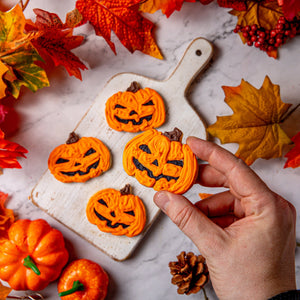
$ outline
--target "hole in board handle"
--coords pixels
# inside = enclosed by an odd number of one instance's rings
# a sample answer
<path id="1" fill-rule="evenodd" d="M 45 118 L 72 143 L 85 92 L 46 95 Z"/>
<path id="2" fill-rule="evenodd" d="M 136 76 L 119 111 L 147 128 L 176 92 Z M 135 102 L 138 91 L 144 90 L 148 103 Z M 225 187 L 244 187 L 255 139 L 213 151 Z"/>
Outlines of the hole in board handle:
<path id="1" fill-rule="evenodd" d="M 195 52 L 195 53 L 197 56 L 201 56 L 202 55 L 202 51 L 199 49 L 198 48 Z"/>

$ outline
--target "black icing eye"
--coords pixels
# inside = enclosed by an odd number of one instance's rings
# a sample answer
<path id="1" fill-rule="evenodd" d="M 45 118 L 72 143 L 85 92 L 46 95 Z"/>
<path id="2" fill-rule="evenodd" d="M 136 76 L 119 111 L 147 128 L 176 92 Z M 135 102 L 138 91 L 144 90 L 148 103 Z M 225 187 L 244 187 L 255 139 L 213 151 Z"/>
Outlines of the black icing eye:
<path id="1" fill-rule="evenodd" d="M 151 150 L 149 148 L 146 144 L 143 144 L 139 146 L 140 149 L 145 152 L 149 154 L 151 154 Z"/>
<path id="2" fill-rule="evenodd" d="M 96 152 L 97 151 L 92 148 L 90 148 L 84 155 L 84 157 L 88 156 Z"/>
<path id="3" fill-rule="evenodd" d="M 153 165 L 158 166 L 158 162 L 156 158 L 152 163 Z"/>
<path id="4" fill-rule="evenodd" d="M 114 109 L 119 108 L 125 109 L 126 107 L 123 106 L 119 104 L 116 104 L 114 108 Z"/>
<path id="5" fill-rule="evenodd" d="M 135 216 L 135 215 L 134 211 L 125 211 L 123 212 L 129 215 L 134 216 Z"/>
<path id="6" fill-rule="evenodd" d="M 102 199 L 101 199 L 97 201 L 99 202 L 99 203 L 107 207 L 108 207 L 107 203 Z"/>
<path id="7" fill-rule="evenodd" d="M 152 100 L 149 101 L 145 103 L 141 105 L 146 106 L 154 105 L 154 104 Z"/>
<path id="8" fill-rule="evenodd" d="M 170 160 L 166 162 L 168 163 L 182 167 L 183 167 L 183 161 L 181 160 Z"/>
<path id="9" fill-rule="evenodd" d="M 69 162 L 69 160 L 61 158 L 59 158 L 56 162 L 56 164 L 59 164 Z"/>

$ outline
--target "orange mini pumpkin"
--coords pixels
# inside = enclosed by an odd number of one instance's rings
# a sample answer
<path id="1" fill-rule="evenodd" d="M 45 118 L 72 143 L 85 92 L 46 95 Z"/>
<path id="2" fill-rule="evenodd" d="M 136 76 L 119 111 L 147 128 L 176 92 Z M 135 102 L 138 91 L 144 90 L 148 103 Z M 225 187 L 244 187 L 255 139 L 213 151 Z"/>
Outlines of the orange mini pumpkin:
<path id="1" fill-rule="evenodd" d="M 72 262 L 65 268 L 59 280 L 58 284 L 58 288 L 59 296 L 64 300 L 104 300 L 107 294 L 109 279 L 107 273 L 103 270 L 101 266 L 94 262 L 90 260 L 86 259 L 80 259 Z"/>
<path id="2" fill-rule="evenodd" d="M 156 191 L 165 190 L 179 194 L 185 193 L 193 184 L 197 175 L 198 167 L 197 159 L 187 144 L 181 144 L 181 139 L 182 133 L 179 129 L 175 128 L 173 132 L 162 133 L 154 129 L 145 132 L 138 135 L 128 142 L 123 153 L 123 167 L 127 174 L 133 176 L 142 184 L 148 187 L 153 187 Z"/>
<path id="3" fill-rule="evenodd" d="M 154 90 L 149 88 L 141 89 L 137 82 L 133 82 L 131 86 L 124 92 L 118 92 L 109 98 L 106 103 L 105 115 L 109 126 L 115 130 L 120 131 L 134 132 L 143 131 L 152 128 L 161 126 L 165 121 L 165 108 L 163 100 L 159 94 Z"/>
<path id="4" fill-rule="evenodd" d="M 114 235 L 125 235 L 129 237 L 138 235 L 144 228 L 146 220 L 146 215 L 145 208 L 141 199 L 137 196 L 131 194 L 131 190 L 129 185 L 126 185 L 125 188 L 120 191 L 110 188 L 99 191 L 90 198 L 86 208 L 86 214 L 89 222 L 96 225 L 101 231 L 110 233 Z"/>
<path id="5" fill-rule="evenodd" d="M 41 219 L 33 220 L 21 219 L 12 224 L 8 231 L 8 239 L 3 240 L 0 244 L 0 279 L 8 282 L 12 289 L 19 290 L 33 290 L 35 291 L 44 289 L 50 283 L 58 278 L 62 269 L 67 263 L 69 256 L 68 251 L 66 250 L 63 236 L 61 232 L 51 227 L 45 220 Z"/>
<path id="6" fill-rule="evenodd" d="M 103 142 L 96 138 L 92 137 L 85 137 L 79 138 L 79 136 L 72 132 L 67 142 L 55 148 L 51 153 L 48 160 L 48 168 L 57 180 L 67 183 L 68 182 L 84 182 L 91 178 L 98 176 L 109 169 L 110 165 L 110 152 Z"/>

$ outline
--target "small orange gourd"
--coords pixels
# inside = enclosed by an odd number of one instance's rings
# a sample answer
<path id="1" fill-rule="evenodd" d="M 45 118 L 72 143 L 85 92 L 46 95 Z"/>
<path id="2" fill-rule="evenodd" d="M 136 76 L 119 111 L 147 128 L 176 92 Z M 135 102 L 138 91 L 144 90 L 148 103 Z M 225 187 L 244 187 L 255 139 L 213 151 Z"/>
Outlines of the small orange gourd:
<path id="1" fill-rule="evenodd" d="M 127 174 L 133 176 L 142 184 L 148 187 L 153 187 L 155 191 L 166 190 L 174 193 L 181 194 L 185 193 L 193 184 L 197 175 L 198 165 L 196 157 L 191 150 L 188 145 L 181 143 L 182 132 L 176 127 L 173 132 L 162 133 L 154 129 L 148 130 L 138 135 L 128 142 L 123 153 L 123 167 Z"/>
<path id="2" fill-rule="evenodd" d="M 138 196 L 131 194 L 130 185 L 126 185 L 125 188 L 120 191 L 110 188 L 99 191 L 90 198 L 86 208 L 86 214 L 89 222 L 96 225 L 101 231 L 110 233 L 114 235 L 125 235 L 129 237 L 138 235 L 144 228 L 146 220 L 146 215 L 145 208 L 142 201 Z"/>
<path id="3" fill-rule="evenodd" d="M 8 282 L 11 288 L 17 290 L 33 290 L 35 291 L 44 289 L 50 282 L 56 280 L 59 276 L 62 269 L 68 261 L 69 254 L 65 247 L 63 236 L 60 231 L 53 228 L 44 220 L 40 219 L 32 221 L 25 219 L 21 219 L 12 224 L 8 231 L 8 239 L 4 241 L 0 244 L 0 279 Z"/>
<path id="4" fill-rule="evenodd" d="M 109 169 L 111 157 L 108 149 L 101 140 L 93 137 L 85 137 L 79 138 L 79 136 L 72 132 L 67 142 L 55 148 L 51 153 L 48 160 L 48 168 L 57 180 L 67 183 L 70 182 L 84 182 L 92 178 L 100 175 Z"/>
<path id="5" fill-rule="evenodd" d="M 106 298 L 109 280 L 107 273 L 103 270 L 101 266 L 94 262 L 90 260 L 86 259 L 80 259 L 72 262 L 65 268 L 59 280 L 58 284 L 58 288 L 59 296 L 64 300 L 103 300 Z"/>
<path id="6" fill-rule="evenodd" d="M 133 82 L 131 86 L 124 92 L 119 92 L 111 96 L 106 102 L 105 115 L 109 126 L 115 130 L 119 131 L 134 132 L 143 131 L 152 128 L 161 126 L 165 121 L 165 108 L 163 100 L 159 94 L 154 90 L 150 88 L 142 89 L 137 82 Z"/>

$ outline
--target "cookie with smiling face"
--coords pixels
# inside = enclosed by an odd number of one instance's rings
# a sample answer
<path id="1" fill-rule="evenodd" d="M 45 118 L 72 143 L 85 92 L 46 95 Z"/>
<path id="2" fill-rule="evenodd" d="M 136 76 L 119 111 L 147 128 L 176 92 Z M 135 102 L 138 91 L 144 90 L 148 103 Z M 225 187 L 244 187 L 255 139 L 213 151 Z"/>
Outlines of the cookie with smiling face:
<path id="1" fill-rule="evenodd" d="M 48 161 L 48 167 L 50 171 L 56 179 L 62 182 L 84 182 L 92 178 L 100 175 L 110 168 L 111 155 L 108 149 L 101 140 L 93 137 L 84 137 L 80 138 L 76 133 L 72 132 L 69 137 L 68 141 L 64 144 L 58 146 L 50 153 Z"/>
<path id="2" fill-rule="evenodd" d="M 133 132 L 144 131 L 148 129 L 161 126 L 165 121 L 165 109 L 164 102 L 160 95 L 154 90 L 150 88 L 142 89 L 137 82 L 133 82 L 126 92 L 119 92 L 111 96 L 106 103 L 105 114 L 108 125 L 113 129 L 119 131 Z"/>
<path id="3" fill-rule="evenodd" d="M 162 133 L 154 129 L 148 130 L 138 135 L 128 142 L 123 153 L 123 167 L 127 174 L 133 176 L 142 184 L 148 187 L 153 187 L 155 191 L 166 190 L 174 193 L 181 194 L 185 193 L 194 183 L 198 172 L 198 163 L 196 157 L 191 150 L 188 145 L 181 143 L 182 132 L 176 127 L 173 132 Z"/>
<path id="4" fill-rule="evenodd" d="M 86 214 L 89 221 L 97 226 L 101 231 L 110 233 L 114 235 L 125 235 L 129 237 L 135 236 L 141 233 L 145 225 L 146 219 L 146 213 L 144 205 L 141 199 L 137 196 L 132 194 L 130 185 L 126 185 L 123 189 L 119 191 L 112 188 L 109 188 L 99 191 L 92 196 L 89 201 L 86 208 Z"/>

